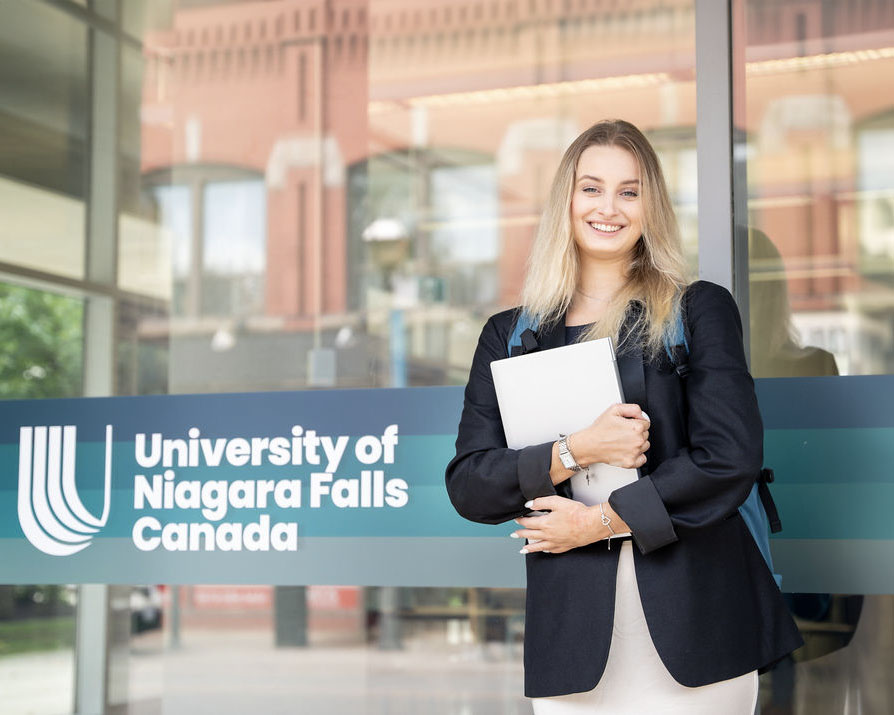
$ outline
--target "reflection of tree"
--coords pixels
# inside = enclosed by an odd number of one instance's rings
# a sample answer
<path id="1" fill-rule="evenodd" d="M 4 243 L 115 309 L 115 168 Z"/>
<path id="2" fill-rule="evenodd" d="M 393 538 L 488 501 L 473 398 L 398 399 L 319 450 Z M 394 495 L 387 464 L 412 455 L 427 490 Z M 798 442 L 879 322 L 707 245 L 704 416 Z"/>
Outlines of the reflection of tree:
<path id="1" fill-rule="evenodd" d="M 82 355 L 81 346 L 83 310 L 80 301 L 55 294 L 14 286 L 0 284 L 0 399 L 41 398 L 78 396 L 81 392 L 82 370 Z"/>

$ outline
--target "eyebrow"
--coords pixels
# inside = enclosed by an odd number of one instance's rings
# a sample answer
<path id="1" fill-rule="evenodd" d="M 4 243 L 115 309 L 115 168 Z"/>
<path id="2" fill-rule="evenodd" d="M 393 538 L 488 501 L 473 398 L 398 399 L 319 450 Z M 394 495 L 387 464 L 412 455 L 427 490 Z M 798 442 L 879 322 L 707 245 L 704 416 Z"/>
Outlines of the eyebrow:
<path id="1" fill-rule="evenodd" d="M 595 182 L 604 183 L 604 179 L 590 175 L 583 175 L 578 179 L 577 183 L 587 180 L 593 181 Z M 619 183 L 622 185 L 639 185 L 640 181 L 637 179 L 629 179 Z"/>

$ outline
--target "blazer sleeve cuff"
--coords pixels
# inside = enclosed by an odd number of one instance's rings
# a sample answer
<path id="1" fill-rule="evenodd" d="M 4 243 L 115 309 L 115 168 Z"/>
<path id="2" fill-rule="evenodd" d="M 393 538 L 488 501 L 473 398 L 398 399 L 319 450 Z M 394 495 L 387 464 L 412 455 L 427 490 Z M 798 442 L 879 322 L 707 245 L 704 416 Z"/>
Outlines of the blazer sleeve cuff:
<path id="1" fill-rule="evenodd" d="M 678 540 L 668 512 L 650 477 L 645 476 L 630 484 L 615 490 L 609 497 L 608 502 L 615 511 L 630 527 L 633 539 L 642 553 L 646 554 Z"/>
<path id="2" fill-rule="evenodd" d="M 549 474 L 552 458 L 553 441 L 527 447 L 520 450 L 518 458 L 517 469 L 519 488 L 527 501 L 538 497 L 554 495 L 556 491 Z"/>

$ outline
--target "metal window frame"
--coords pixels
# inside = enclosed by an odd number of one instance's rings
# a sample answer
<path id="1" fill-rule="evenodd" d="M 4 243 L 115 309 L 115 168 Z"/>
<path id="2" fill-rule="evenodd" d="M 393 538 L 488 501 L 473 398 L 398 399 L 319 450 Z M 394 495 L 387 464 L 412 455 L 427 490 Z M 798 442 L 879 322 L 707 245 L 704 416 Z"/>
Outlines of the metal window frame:
<path id="1" fill-rule="evenodd" d="M 696 89 L 697 103 L 696 140 L 698 183 L 698 221 L 699 277 L 719 284 L 729 289 L 735 298 L 742 316 L 746 355 L 750 344 L 748 312 L 749 303 L 748 274 L 747 180 L 744 145 L 744 47 L 734 41 L 734 27 L 743 27 L 744 3 L 740 0 L 695 0 L 696 42 Z M 734 96 L 734 76 L 739 80 L 738 93 Z"/>

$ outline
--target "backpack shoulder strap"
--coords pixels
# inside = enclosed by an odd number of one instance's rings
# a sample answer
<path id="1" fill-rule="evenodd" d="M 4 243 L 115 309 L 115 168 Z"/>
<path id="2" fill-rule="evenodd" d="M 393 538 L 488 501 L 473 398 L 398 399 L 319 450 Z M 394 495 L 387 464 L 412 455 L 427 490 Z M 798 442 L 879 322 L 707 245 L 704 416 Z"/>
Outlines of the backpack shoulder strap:
<path id="1" fill-rule="evenodd" d="M 529 351 L 537 347 L 537 342 L 534 333 L 538 327 L 538 320 L 524 309 L 519 309 L 517 317 L 512 331 L 509 336 L 507 344 L 507 355 L 510 357 Z"/>
<path id="2" fill-rule="evenodd" d="M 691 339 L 687 315 L 687 293 L 684 289 L 677 315 L 675 329 L 672 335 L 665 339 L 665 351 L 672 362 L 679 377 L 684 379 L 688 376 L 689 370 L 688 363 Z"/>

